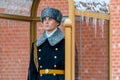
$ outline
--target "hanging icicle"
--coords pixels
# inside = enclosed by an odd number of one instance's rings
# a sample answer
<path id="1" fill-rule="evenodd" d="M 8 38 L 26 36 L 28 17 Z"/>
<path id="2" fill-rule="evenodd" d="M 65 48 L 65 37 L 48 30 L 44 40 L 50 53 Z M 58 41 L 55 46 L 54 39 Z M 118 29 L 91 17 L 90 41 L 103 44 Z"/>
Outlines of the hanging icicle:
<path id="1" fill-rule="evenodd" d="M 98 19 L 98 25 L 101 26 L 101 19 Z"/>
<path id="2" fill-rule="evenodd" d="M 84 11 L 89 12 L 96 12 L 105 14 L 109 14 L 109 0 L 74 0 L 75 4 L 75 8 L 84 12 Z M 100 23 L 97 25 L 97 19 L 93 18 L 93 25 L 95 33 L 94 31 L 94 33 L 96 38 L 97 32 L 97 26 L 99 25 L 99 26 L 101 30 L 101 32 L 99 33 L 103 39 L 104 35 L 104 20 L 102 19 L 98 19 L 98 23 Z M 87 26 L 89 25 L 90 19 L 89 17 L 85 17 L 85 21 Z M 82 21 L 82 25 L 84 21 L 84 15 L 83 14 L 85 13 L 82 13 L 80 19 Z M 119 6 L 118 9 L 120 8 Z"/>
<path id="3" fill-rule="evenodd" d="M 93 25 L 95 33 L 95 37 L 96 37 L 97 31 L 97 24 L 96 26 L 97 22 L 97 19 L 95 18 L 93 18 Z"/>
<path id="4" fill-rule="evenodd" d="M 84 17 L 85 16 L 81 16 L 80 19 L 80 20 L 82 23 L 83 25 Z"/>
<path id="5" fill-rule="evenodd" d="M 88 28 L 89 21 L 90 23 L 89 17 L 85 17 L 85 20 Z"/>
<path id="6" fill-rule="evenodd" d="M 83 51 L 82 46 L 82 25 L 84 17 L 85 16 L 80 16 L 82 17 L 78 17 L 80 18 L 80 23 L 79 21 L 80 25 L 80 29 L 79 27 L 80 31 L 80 66 L 79 64 L 80 68 L 79 69 L 81 75 L 82 73 L 82 49 Z M 82 78 L 81 76 L 79 80 L 82 80 Z"/>
<path id="7" fill-rule="evenodd" d="M 101 31 L 102 35 L 101 33 L 103 39 L 104 37 L 104 19 L 101 19 L 101 22 L 102 26 L 101 24 L 102 33 Z"/>
<path id="8" fill-rule="evenodd" d="M 104 38 L 104 21 L 106 20 L 102 19 L 100 19 L 98 20 L 99 26 L 101 29 L 101 37 Z"/>

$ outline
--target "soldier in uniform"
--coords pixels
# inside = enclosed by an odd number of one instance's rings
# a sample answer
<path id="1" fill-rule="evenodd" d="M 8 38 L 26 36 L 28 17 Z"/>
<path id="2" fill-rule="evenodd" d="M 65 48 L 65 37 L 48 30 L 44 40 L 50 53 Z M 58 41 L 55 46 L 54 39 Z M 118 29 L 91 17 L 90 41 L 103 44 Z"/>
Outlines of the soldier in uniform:
<path id="1" fill-rule="evenodd" d="M 30 61 L 28 73 L 28 80 L 64 80 L 64 73 L 65 55 L 64 57 L 65 49 L 65 44 L 64 33 L 60 30 L 58 26 L 61 24 L 62 17 L 62 13 L 57 9 L 48 7 L 46 8 L 44 8 L 41 13 L 41 18 L 44 30 L 44 31 L 41 37 L 34 43 L 33 44 L 30 55 Z"/>

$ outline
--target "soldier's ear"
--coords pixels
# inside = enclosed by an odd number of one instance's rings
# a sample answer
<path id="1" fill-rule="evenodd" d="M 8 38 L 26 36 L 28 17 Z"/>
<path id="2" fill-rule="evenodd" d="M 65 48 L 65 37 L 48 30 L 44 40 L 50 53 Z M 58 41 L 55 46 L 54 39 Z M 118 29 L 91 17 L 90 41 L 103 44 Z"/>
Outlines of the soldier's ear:
<path id="1" fill-rule="evenodd" d="M 57 22 L 57 26 L 61 25 L 59 24 L 61 23 Z"/>

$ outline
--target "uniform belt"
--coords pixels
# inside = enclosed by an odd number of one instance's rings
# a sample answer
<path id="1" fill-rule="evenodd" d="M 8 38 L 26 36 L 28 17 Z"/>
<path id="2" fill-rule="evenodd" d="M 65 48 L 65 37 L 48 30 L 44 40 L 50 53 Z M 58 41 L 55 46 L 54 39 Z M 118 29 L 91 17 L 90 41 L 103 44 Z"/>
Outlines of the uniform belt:
<path id="1" fill-rule="evenodd" d="M 47 69 L 46 69 L 39 70 L 39 73 L 42 74 L 64 74 L 64 70 L 59 70 Z"/>

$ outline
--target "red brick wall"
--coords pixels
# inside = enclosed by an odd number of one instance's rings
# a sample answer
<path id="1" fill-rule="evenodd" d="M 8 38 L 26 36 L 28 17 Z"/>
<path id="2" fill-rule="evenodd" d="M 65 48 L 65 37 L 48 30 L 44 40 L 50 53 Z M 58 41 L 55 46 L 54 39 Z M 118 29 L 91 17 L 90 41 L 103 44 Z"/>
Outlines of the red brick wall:
<path id="1" fill-rule="evenodd" d="M 0 80 L 26 80 L 28 65 L 29 58 L 30 44 L 30 33 L 29 29 L 30 31 L 29 23 L 20 21 L 16 21 L 10 20 L 0 19 Z"/>
<path id="2" fill-rule="evenodd" d="M 8 20 L 0 19 L 0 64 L 0 80 L 26 80 L 27 78 L 27 71 L 29 60 L 30 44 L 29 23 L 25 22 Z M 119 39 L 120 33 L 120 0 L 111 0 L 110 4 L 111 10 L 112 34 L 112 76 L 113 80 L 119 80 L 120 78 L 120 49 L 120 37 Z M 67 0 L 40 0 L 40 3 L 37 14 L 39 17 L 42 8 L 48 6 L 57 8 L 61 10 L 64 16 L 66 16 L 68 13 L 68 7 Z M 83 72 L 87 77 L 88 78 L 87 80 L 91 78 L 91 80 L 93 80 L 96 78 L 92 78 L 96 75 L 93 76 L 93 74 L 89 75 L 87 74 L 88 70 L 85 70 L 86 66 L 85 67 L 85 63 L 90 63 L 87 59 L 93 60 L 93 62 L 99 59 L 95 58 L 94 57 L 94 56 L 98 56 L 102 57 L 102 56 L 98 54 L 94 55 L 87 55 L 89 56 L 84 55 L 85 53 L 84 49 L 83 56 L 85 58 L 81 59 L 87 62 L 82 62 L 84 63 Z M 38 37 L 40 33 L 41 35 L 42 28 L 39 22 L 37 26 L 38 27 L 37 31 Z M 78 55 L 76 55 L 76 60 L 78 60 L 76 63 L 77 64 L 79 63 L 79 59 L 80 54 Z M 88 32 L 91 33 L 87 35 L 86 32 L 86 27 L 85 25 L 84 32 L 85 30 L 85 34 L 84 36 L 92 35 L 92 33 Z M 92 71 L 95 66 L 96 65 L 88 65 L 87 67 L 89 70 L 88 66 L 92 68 L 91 69 Z M 76 78 L 80 79 L 79 78 L 77 75 L 81 75 L 79 71 L 77 74 L 76 72 Z M 97 64 L 96 69 L 100 69 L 102 70 L 100 66 L 99 68 Z M 86 76 L 82 75 L 83 79 L 86 80 Z M 83 43 L 84 44 L 88 44 L 91 42 L 87 43 L 85 40 Z M 92 54 L 92 50 L 93 48 L 90 49 L 91 52 L 88 52 Z M 79 66 L 76 65 L 76 69 L 78 69 Z M 99 76 L 96 76 L 98 78 L 95 80 L 99 80 Z M 101 58 L 100 57 L 100 61 L 105 61 L 103 60 L 105 59 L 101 60 Z M 91 40 L 95 38 L 90 37 Z M 97 46 L 99 45 L 96 45 L 95 49 L 97 49 Z M 86 50 L 84 45 L 82 45 L 84 48 Z M 97 43 L 97 40 L 94 41 Z M 97 37 L 97 39 L 101 39 L 99 38 Z M 95 45 L 94 43 L 91 44 Z M 103 73 L 107 73 L 107 70 L 106 72 Z M 79 45 L 78 49 L 80 47 Z M 87 57 L 91 56 L 90 57 L 90 58 Z M 100 74 L 100 72 L 97 73 Z M 94 74 L 98 75 L 95 73 L 94 73 Z M 101 45 L 102 47 L 102 42 Z M 108 62 L 103 62 L 106 63 Z M 91 32 L 93 32 L 92 30 Z M 77 36 L 79 36 L 78 34 Z M 89 38 L 88 36 L 87 38 Z M 103 39 L 102 41 L 104 41 Z M 86 53 L 88 53 L 87 51 Z M 93 53 L 95 53 L 94 51 Z M 99 53 L 98 51 L 97 53 Z M 103 78 L 102 80 L 104 80 Z M 78 32 L 79 34 L 79 31 Z M 106 66 L 107 68 L 107 65 Z"/>
<path id="3" fill-rule="evenodd" d="M 112 24 L 111 23 L 112 31 L 112 76 L 113 80 L 120 80 L 120 0 L 111 0 L 111 5 L 110 3 L 111 11 L 111 22 Z"/>
<path id="4" fill-rule="evenodd" d="M 81 24 L 80 25 L 80 21 L 77 20 L 77 18 L 81 19 L 79 18 L 81 17 L 77 17 L 75 23 L 76 25 L 76 29 L 75 27 L 76 33 L 75 31 L 75 36 L 76 48 L 78 48 L 74 50 L 76 50 L 76 61 L 75 59 L 76 63 L 76 67 L 75 71 L 76 75 L 76 80 L 80 80 L 81 77 L 82 79 L 83 80 L 108 80 L 108 71 L 109 73 L 108 68 L 109 70 L 108 63 L 109 65 L 108 60 L 109 60 L 108 53 L 108 28 L 109 24 L 108 26 L 108 21 L 104 21 L 104 23 L 103 28 L 100 22 L 99 23 L 99 19 L 96 25 L 95 27 L 93 21 L 93 20 L 94 19 L 90 18 L 90 22 L 88 24 L 85 19 L 85 17 Z"/>

